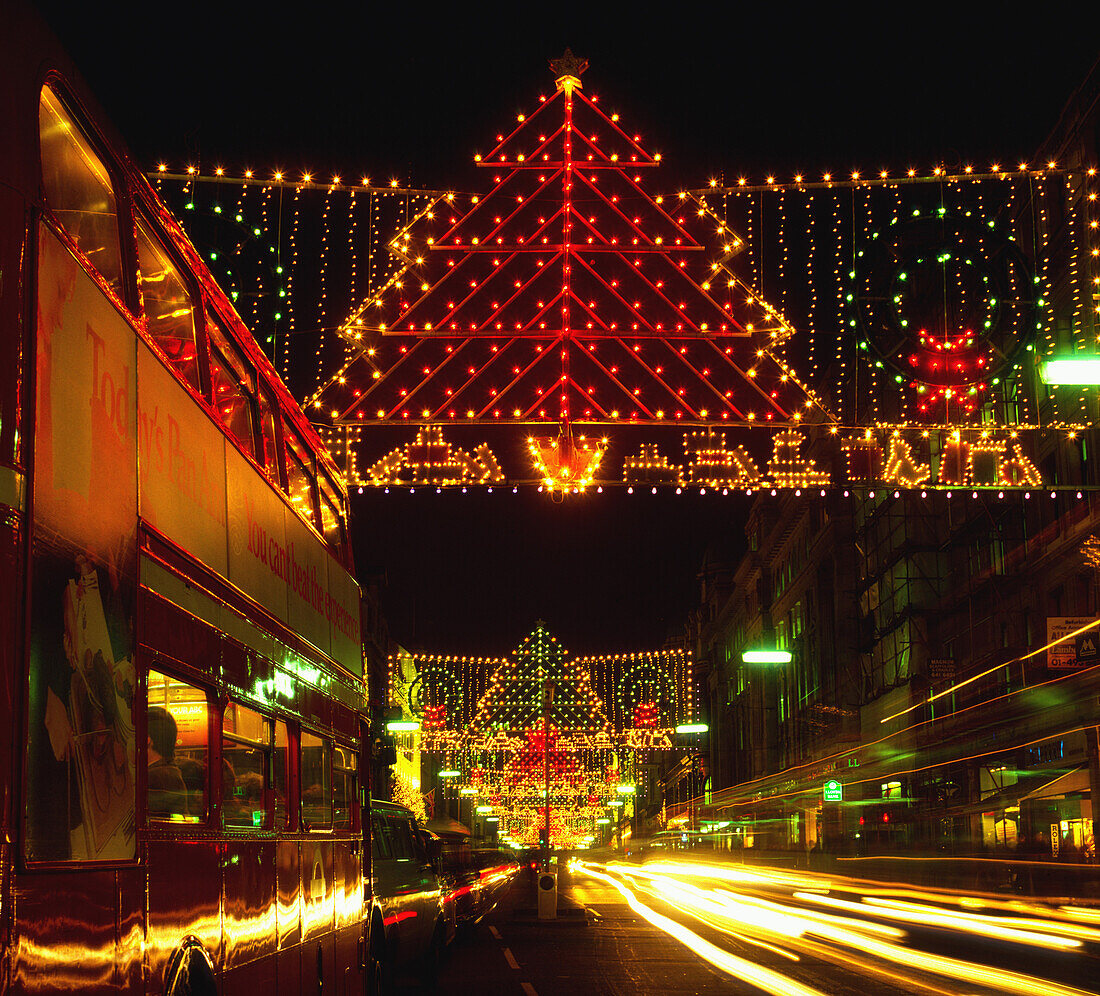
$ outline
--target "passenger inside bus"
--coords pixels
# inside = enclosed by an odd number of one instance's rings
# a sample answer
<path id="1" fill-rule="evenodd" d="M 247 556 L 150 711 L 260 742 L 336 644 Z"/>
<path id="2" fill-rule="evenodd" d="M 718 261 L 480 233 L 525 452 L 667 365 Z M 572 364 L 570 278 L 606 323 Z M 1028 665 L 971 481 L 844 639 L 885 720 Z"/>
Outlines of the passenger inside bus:
<path id="1" fill-rule="evenodd" d="M 187 809 L 189 816 L 200 819 L 205 810 L 205 792 L 206 770 L 204 764 L 190 757 L 182 757 L 177 754 L 177 765 L 180 771 L 187 793 Z"/>
<path id="2" fill-rule="evenodd" d="M 179 768 L 175 764 L 177 725 L 174 719 L 167 710 L 159 706 L 151 706 L 148 710 L 147 730 L 148 738 L 148 811 L 150 816 L 164 818 L 188 815 L 186 787 Z"/>

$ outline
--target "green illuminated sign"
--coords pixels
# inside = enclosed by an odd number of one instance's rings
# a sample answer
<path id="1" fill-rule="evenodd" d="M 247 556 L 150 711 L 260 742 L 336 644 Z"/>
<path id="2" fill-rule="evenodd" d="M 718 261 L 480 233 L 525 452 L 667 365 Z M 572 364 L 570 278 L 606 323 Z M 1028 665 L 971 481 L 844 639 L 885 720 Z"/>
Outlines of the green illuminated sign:
<path id="1" fill-rule="evenodd" d="M 841 802 L 843 798 L 843 784 L 836 780 L 829 780 L 824 783 L 823 790 L 823 798 L 825 802 Z"/>
<path id="2" fill-rule="evenodd" d="M 1091 357 L 1087 355 L 1049 359 L 1041 365 L 1042 378 L 1047 384 L 1058 385 L 1100 385 L 1100 357 Z"/>
<path id="3" fill-rule="evenodd" d="M 415 732 L 419 731 L 420 725 L 419 721 L 413 720 L 391 720 L 386 723 L 386 730 L 389 732 Z"/>
<path id="4" fill-rule="evenodd" d="M 744 663 L 749 664 L 789 664 L 793 658 L 791 652 L 783 650 L 769 650 L 752 650 L 743 652 L 741 656 Z"/>

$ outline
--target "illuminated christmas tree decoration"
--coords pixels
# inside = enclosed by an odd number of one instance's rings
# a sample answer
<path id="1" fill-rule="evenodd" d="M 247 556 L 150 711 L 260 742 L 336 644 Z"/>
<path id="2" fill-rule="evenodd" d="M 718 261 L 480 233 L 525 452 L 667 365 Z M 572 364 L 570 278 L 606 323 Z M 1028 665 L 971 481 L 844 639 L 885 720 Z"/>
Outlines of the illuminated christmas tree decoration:
<path id="1" fill-rule="evenodd" d="M 931 466 L 918 463 L 913 454 L 910 443 L 898 432 L 894 432 L 890 439 L 890 449 L 882 479 L 888 482 L 900 484 L 913 489 L 928 480 L 931 475 Z"/>
<path id="2" fill-rule="evenodd" d="M 441 486 L 450 486 L 473 483 L 480 484 L 502 482 L 505 476 L 487 443 L 480 444 L 472 454 L 455 447 L 444 439 L 441 427 L 429 425 L 419 428 L 415 441 L 394 450 L 371 466 L 367 473 L 367 482 L 377 486 L 400 484 L 433 484 Z"/>
<path id="3" fill-rule="evenodd" d="M 847 459 L 847 474 L 849 482 L 875 482 L 883 479 L 884 469 L 882 445 L 867 429 L 863 435 L 846 437 L 840 442 Z"/>
<path id="4" fill-rule="evenodd" d="M 514 735 L 525 735 L 526 731 L 542 727 L 542 697 L 544 685 L 552 681 L 556 687 L 550 720 L 557 731 L 589 733 L 609 730 L 602 703 L 592 687 L 589 673 L 582 663 L 567 661 L 564 649 L 541 623 L 534 632 L 516 651 L 513 659 L 502 664 L 492 676 L 489 688 L 479 702 L 471 727 L 473 731 L 502 731 Z"/>
<path id="5" fill-rule="evenodd" d="M 539 437 L 527 437 L 528 449 L 533 459 L 536 472 L 547 488 L 560 491 L 576 488 L 582 491 L 591 483 L 599 469 L 608 440 L 587 440 L 583 435 L 576 439 L 564 434 L 555 438 Z"/>
<path id="6" fill-rule="evenodd" d="M 683 483 L 682 470 L 678 465 L 669 464 L 667 456 L 660 454 L 657 443 L 642 443 L 637 454 L 625 456 L 623 466 L 623 482 L 627 484 L 678 485 Z"/>
<path id="7" fill-rule="evenodd" d="M 828 472 L 816 470 L 814 461 L 803 458 L 799 452 L 806 438 L 800 433 L 793 430 L 787 430 L 777 433 L 773 438 L 773 455 L 768 465 L 768 472 L 776 486 L 782 487 L 799 488 L 827 485 L 830 479 Z"/>
<path id="8" fill-rule="evenodd" d="M 970 443 L 962 437 L 961 432 L 956 431 L 944 442 L 941 454 L 938 479 L 941 485 L 954 486 L 960 486 L 969 483 L 970 463 Z"/>
<path id="9" fill-rule="evenodd" d="M 261 340 L 354 485 L 409 486 L 500 482 L 493 454 L 476 452 L 403 480 L 396 451 L 363 458 L 378 423 L 424 427 L 475 423 L 522 427 L 551 461 L 540 483 L 554 496 L 608 484 L 606 454 L 589 476 L 555 439 L 600 438 L 607 422 L 651 436 L 631 441 L 621 477 L 625 487 L 764 487 L 768 439 L 798 426 L 808 451 L 845 483 L 905 487 L 1037 488 L 1042 482 L 1031 456 L 1089 426 L 1097 333 L 1100 252 L 1096 170 L 1056 168 L 856 169 L 788 182 L 778 175 L 668 194 L 650 193 L 659 158 L 586 88 L 583 59 L 567 69 L 555 62 L 555 86 L 478 156 L 487 181 L 478 195 L 353 183 L 296 170 L 178 169 L 159 163 L 150 179 L 180 213 L 199 249 Z M 825 472 L 784 452 L 774 484 L 799 489 Z M 456 727 L 452 704 L 439 701 L 419 715 L 423 735 L 450 735 Z M 669 424 L 697 431 L 680 467 L 666 456 Z M 1065 238 L 1051 239 L 1050 205 L 1063 206 Z M 719 448 L 706 445 L 713 429 L 730 431 Z M 521 459 L 512 483 L 531 481 Z M 1049 303 L 1057 288 L 1062 312 L 1056 318 Z M 1084 369 L 1059 367 L 1061 360 L 1084 361 Z M 742 468 L 725 465 L 739 452 Z"/>
<path id="10" fill-rule="evenodd" d="M 539 475 L 553 494 L 579 492 L 594 478 L 602 445 L 580 440 L 574 425 L 612 421 L 637 426 L 667 420 L 776 427 L 831 418 L 779 350 L 795 333 L 783 316 L 731 268 L 746 244 L 698 198 L 686 194 L 675 204 L 647 192 L 645 173 L 660 162 L 583 88 L 584 60 L 555 60 L 556 90 L 475 161 L 491 171 L 492 186 L 484 197 L 439 199 L 389 243 L 403 267 L 354 310 L 342 326 L 349 357 L 310 400 L 311 409 L 335 428 L 407 420 L 558 424 L 556 434 L 531 434 L 531 447 Z M 722 477 L 744 482 L 759 475 L 742 449 L 742 470 Z"/>
<path id="11" fill-rule="evenodd" d="M 1028 486 L 1033 488 L 1041 486 L 1043 482 L 1040 473 L 1031 460 L 1021 452 L 1020 444 L 1016 442 L 1013 446 L 1013 455 L 1009 458 L 1001 461 L 999 483 L 1009 486 L 1016 487 Z"/>
<path id="12" fill-rule="evenodd" d="M 712 487 L 753 487 L 760 483 L 761 475 L 752 457 L 739 445 L 731 450 L 726 447 L 726 433 L 716 433 L 712 428 L 704 431 L 685 434 L 683 442 L 687 458 L 686 479 L 689 484 L 702 484 Z"/>
<path id="13" fill-rule="evenodd" d="M 968 482 L 979 486 L 994 486 L 1001 483 L 1000 467 L 1007 444 L 1004 439 L 987 437 L 977 439 L 971 442 L 968 455 L 969 462 L 968 473 Z"/>

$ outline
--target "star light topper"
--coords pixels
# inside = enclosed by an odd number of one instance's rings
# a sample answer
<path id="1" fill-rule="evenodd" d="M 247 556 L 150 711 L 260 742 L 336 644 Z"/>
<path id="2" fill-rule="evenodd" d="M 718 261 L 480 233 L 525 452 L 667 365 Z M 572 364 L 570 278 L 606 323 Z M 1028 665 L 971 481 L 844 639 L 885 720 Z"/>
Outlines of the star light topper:
<path id="1" fill-rule="evenodd" d="M 570 90 L 574 87 L 582 87 L 580 76 L 588 69 L 588 61 L 573 55 L 568 47 L 560 58 L 549 60 L 550 69 L 554 72 L 558 89 Z"/>

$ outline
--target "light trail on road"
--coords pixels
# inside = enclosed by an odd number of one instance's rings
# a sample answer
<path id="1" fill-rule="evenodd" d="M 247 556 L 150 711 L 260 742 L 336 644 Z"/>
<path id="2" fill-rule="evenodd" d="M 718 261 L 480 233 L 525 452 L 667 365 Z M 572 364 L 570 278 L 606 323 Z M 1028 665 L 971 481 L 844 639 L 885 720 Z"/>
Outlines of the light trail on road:
<path id="1" fill-rule="evenodd" d="M 769 993 L 802 994 L 828 992 L 828 975 L 853 973 L 910 992 L 965 996 L 997 992 L 1041 996 L 1079 996 L 1097 992 L 1026 972 L 1029 958 L 1057 959 L 1057 974 L 1100 986 L 1100 920 L 1095 909 L 1009 901 L 900 886 L 869 888 L 867 883 L 837 877 L 716 863 L 664 860 L 641 865 L 616 862 L 605 864 L 574 860 L 575 870 L 614 885 L 634 911 L 681 942 L 718 969 Z M 773 968 L 734 954 L 649 905 L 655 900 L 734 941 L 753 946 Z M 807 980 L 827 988 L 815 989 Z"/>
<path id="2" fill-rule="evenodd" d="M 731 954 L 675 921 L 659 913 L 641 901 L 629 887 L 611 875 L 598 870 L 597 866 L 578 861 L 577 866 L 587 874 L 610 884 L 620 892 L 633 910 L 652 924 L 680 941 L 709 963 L 733 976 L 743 978 L 764 991 L 782 996 L 826 996 L 822 991 L 802 984 L 782 974 Z"/>

